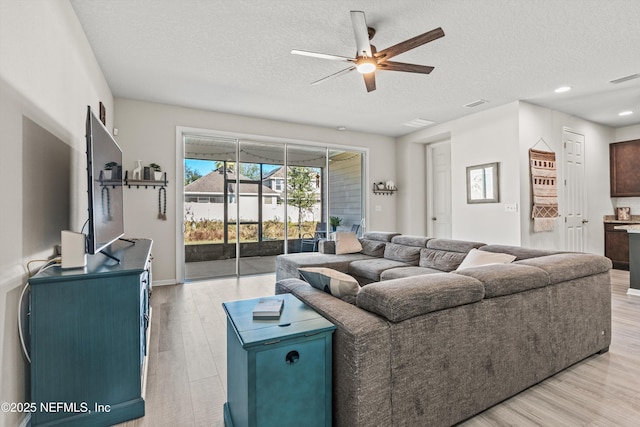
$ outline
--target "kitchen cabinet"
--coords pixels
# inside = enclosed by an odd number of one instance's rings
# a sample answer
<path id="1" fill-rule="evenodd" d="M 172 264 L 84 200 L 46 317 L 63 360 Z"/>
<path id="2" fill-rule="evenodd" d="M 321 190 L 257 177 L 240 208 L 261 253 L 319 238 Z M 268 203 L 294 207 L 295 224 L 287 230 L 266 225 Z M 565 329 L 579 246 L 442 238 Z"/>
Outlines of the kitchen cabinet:
<path id="1" fill-rule="evenodd" d="M 640 173 L 638 173 L 638 166 L 640 163 L 640 140 L 634 140 L 614 143 L 610 144 L 610 193 L 611 197 L 636 197 L 640 196 Z"/>

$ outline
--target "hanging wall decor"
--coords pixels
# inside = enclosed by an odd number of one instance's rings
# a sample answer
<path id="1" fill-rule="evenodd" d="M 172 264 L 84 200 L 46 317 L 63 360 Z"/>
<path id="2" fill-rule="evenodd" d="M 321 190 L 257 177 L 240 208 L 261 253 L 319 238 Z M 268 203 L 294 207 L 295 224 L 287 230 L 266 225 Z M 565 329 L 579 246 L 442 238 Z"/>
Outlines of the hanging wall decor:
<path id="1" fill-rule="evenodd" d="M 530 167 L 532 190 L 532 218 L 534 222 L 534 232 L 553 231 L 555 220 L 558 216 L 557 180 L 556 157 L 554 152 L 542 151 L 536 150 L 532 148 L 529 152 Z"/>

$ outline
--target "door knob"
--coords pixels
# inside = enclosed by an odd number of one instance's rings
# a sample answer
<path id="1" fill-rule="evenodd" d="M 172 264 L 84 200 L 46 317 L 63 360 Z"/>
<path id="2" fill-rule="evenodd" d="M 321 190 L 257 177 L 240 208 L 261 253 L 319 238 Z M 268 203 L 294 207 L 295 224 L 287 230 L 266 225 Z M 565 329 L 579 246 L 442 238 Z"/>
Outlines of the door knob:
<path id="1" fill-rule="evenodd" d="M 434 221 L 435 221 L 438 219 L 435 217 L 430 218 Z"/>
<path id="2" fill-rule="evenodd" d="M 583 219 L 582 222 L 584 224 L 590 222 L 586 219 Z"/>

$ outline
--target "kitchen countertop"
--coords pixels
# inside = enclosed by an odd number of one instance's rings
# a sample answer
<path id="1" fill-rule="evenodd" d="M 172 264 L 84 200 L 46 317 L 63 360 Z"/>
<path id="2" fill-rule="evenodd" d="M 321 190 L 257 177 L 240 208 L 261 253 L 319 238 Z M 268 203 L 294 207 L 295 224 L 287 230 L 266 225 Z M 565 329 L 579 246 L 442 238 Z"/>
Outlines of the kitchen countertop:
<path id="1" fill-rule="evenodd" d="M 631 218 L 628 220 L 618 220 L 615 215 L 606 215 L 602 218 L 604 223 L 608 223 L 626 225 L 640 224 L 640 215 L 631 215 Z"/>
<path id="2" fill-rule="evenodd" d="M 629 233 L 640 233 L 640 224 L 629 224 L 625 225 L 619 225 L 614 227 L 614 229 L 619 230 L 626 230 L 628 234 Z"/>

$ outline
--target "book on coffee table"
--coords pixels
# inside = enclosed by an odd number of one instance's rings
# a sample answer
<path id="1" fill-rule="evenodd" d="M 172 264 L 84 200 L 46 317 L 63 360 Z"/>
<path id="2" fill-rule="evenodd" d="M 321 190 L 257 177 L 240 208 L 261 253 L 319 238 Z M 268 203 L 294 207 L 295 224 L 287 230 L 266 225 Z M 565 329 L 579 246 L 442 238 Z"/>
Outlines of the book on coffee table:
<path id="1" fill-rule="evenodd" d="M 263 298 L 258 301 L 252 312 L 254 319 L 265 320 L 274 320 L 279 319 L 283 309 L 284 298 Z"/>

